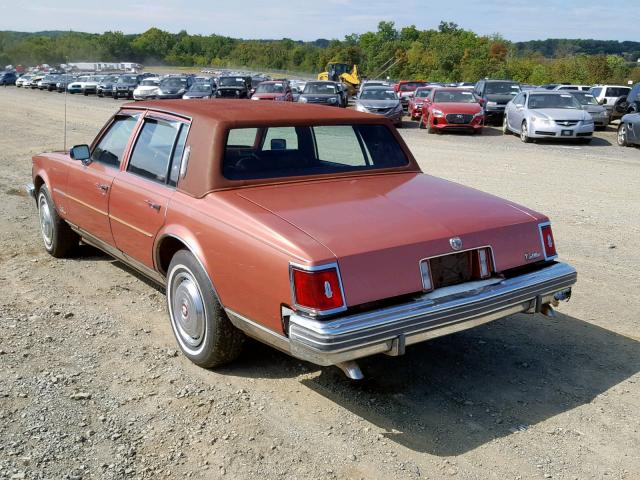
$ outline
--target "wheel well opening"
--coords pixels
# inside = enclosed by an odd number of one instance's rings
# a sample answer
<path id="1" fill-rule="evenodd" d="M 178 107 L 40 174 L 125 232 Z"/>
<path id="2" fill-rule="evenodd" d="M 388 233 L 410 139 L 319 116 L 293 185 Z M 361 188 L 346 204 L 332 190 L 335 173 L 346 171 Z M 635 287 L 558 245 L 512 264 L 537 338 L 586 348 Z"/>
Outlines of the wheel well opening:
<path id="1" fill-rule="evenodd" d="M 36 196 L 39 191 L 41 187 L 44 183 L 44 181 L 40 176 L 36 176 L 36 177 L 34 180 L 34 185 L 36 194 Z"/>
<path id="2" fill-rule="evenodd" d="M 158 248 L 158 254 L 157 258 L 158 262 L 158 268 L 163 275 L 166 275 L 172 258 L 179 250 L 186 249 L 188 250 L 187 246 L 181 241 L 174 237 L 165 237 L 161 242 Z"/>

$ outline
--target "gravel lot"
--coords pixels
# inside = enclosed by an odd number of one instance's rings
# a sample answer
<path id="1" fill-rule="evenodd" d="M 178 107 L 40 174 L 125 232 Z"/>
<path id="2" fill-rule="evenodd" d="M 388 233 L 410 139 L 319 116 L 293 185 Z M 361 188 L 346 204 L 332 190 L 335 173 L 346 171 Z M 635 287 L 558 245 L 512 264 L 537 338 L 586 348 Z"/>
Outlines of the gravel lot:
<path id="1" fill-rule="evenodd" d="M 63 147 L 63 94 L 0 87 L 0 455 L 0 479 L 160 478 L 433 479 L 451 477 L 465 479 L 640 479 L 640 273 L 640 149 L 616 147 L 614 128 L 599 133 L 591 146 L 549 143 L 526 145 L 491 128 L 481 136 L 431 135 L 409 126 L 401 131 L 426 172 L 494 193 L 549 214 L 562 259 L 576 265 L 580 277 L 571 302 L 562 305 L 556 318 L 519 315 L 478 328 L 409 348 L 405 357 L 380 356 L 360 362 L 367 380 L 352 384 L 335 368 L 320 369 L 251 342 L 239 362 L 216 372 L 199 369 L 179 354 L 166 316 L 164 295 L 121 265 L 87 246 L 75 259 L 60 261 L 49 257 L 41 246 L 35 209 L 21 189 L 30 179 L 31 154 Z M 92 97 L 68 96 L 68 145 L 88 142 L 121 102 Z"/>

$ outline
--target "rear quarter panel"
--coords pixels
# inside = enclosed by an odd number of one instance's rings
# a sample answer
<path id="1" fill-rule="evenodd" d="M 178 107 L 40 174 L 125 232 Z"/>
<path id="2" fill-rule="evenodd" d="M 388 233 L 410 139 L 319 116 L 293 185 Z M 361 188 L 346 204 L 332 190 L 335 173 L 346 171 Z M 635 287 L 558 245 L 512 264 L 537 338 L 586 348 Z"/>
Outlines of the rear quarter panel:
<path id="1" fill-rule="evenodd" d="M 228 308 L 279 333 L 284 333 L 280 308 L 282 304 L 291 305 L 291 293 L 289 279 L 289 262 L 308 263 L 326 263 L 336 260 L 331 252 L 303 232 L 259 206 L 239 196 L 233 191 L 211 193 L 202 199 L 196 199 L 178 192 L 173 196 L 168 209 L 165 225 L 158 236 L 159 242 L 166 236 L 174 236 L 186 243 L 205 268 L 224 307 Z"/>

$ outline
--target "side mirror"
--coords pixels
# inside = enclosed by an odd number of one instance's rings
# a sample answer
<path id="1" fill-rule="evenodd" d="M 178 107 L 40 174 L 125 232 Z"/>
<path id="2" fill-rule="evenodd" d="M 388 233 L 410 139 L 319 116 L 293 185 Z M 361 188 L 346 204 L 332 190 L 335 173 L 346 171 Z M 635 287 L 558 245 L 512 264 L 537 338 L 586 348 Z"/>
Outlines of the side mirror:
<path id="1" fill-rule="evenodd" d="M 478 98 L 478 102 L 480 105 L 484 105 L 486 102 L 487 101 L 483 98 Z"/>
<path id="2" fill-rule="evenodd" d="M 601 105 L 603 105 L 607 103 L 607 99 L 605 98 L 603 98 L 600 102 Z"/>
<path id="3" fill-rule="evenodd" d="M 69 153 L 71 158 L 77 160 L 84 161 L 88 160 L 91 156 L 89 146 L 85 144 L 77 145 L 71 148 Z"/>

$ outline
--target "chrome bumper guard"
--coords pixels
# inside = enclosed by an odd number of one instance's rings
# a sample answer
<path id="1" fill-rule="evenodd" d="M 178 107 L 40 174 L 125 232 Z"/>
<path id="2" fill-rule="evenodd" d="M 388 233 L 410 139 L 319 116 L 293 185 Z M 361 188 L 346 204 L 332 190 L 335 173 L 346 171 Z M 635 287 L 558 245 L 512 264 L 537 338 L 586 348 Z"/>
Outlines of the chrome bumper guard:
<path id="1" fill-rule="evenodd" d="M 27 193 L 31 198 L 35 200 L 36 196 L 35 187 L 33 183 L 29 183 L 24 187 Z"/>
<path id="2" fill-rule="evenodd" d="M 289 335 L 288 350 L 293 356 L 320 365 L 332 365 L 380 353 L 395 355 L 404 354 L 405 346 L 464 330 L 517 313 L 526 312 L 539 312 L 542 306 L 569 297 L 571 288 L 577 281 L 577 271 L 568 264 L 555 263 L 540 270 L 504 280 L 482 287 L 437 298 L 428 298 L 428 294 L 404 304 L 327 320 L 322 320 L 293 313 L 289 319 Z"/>

